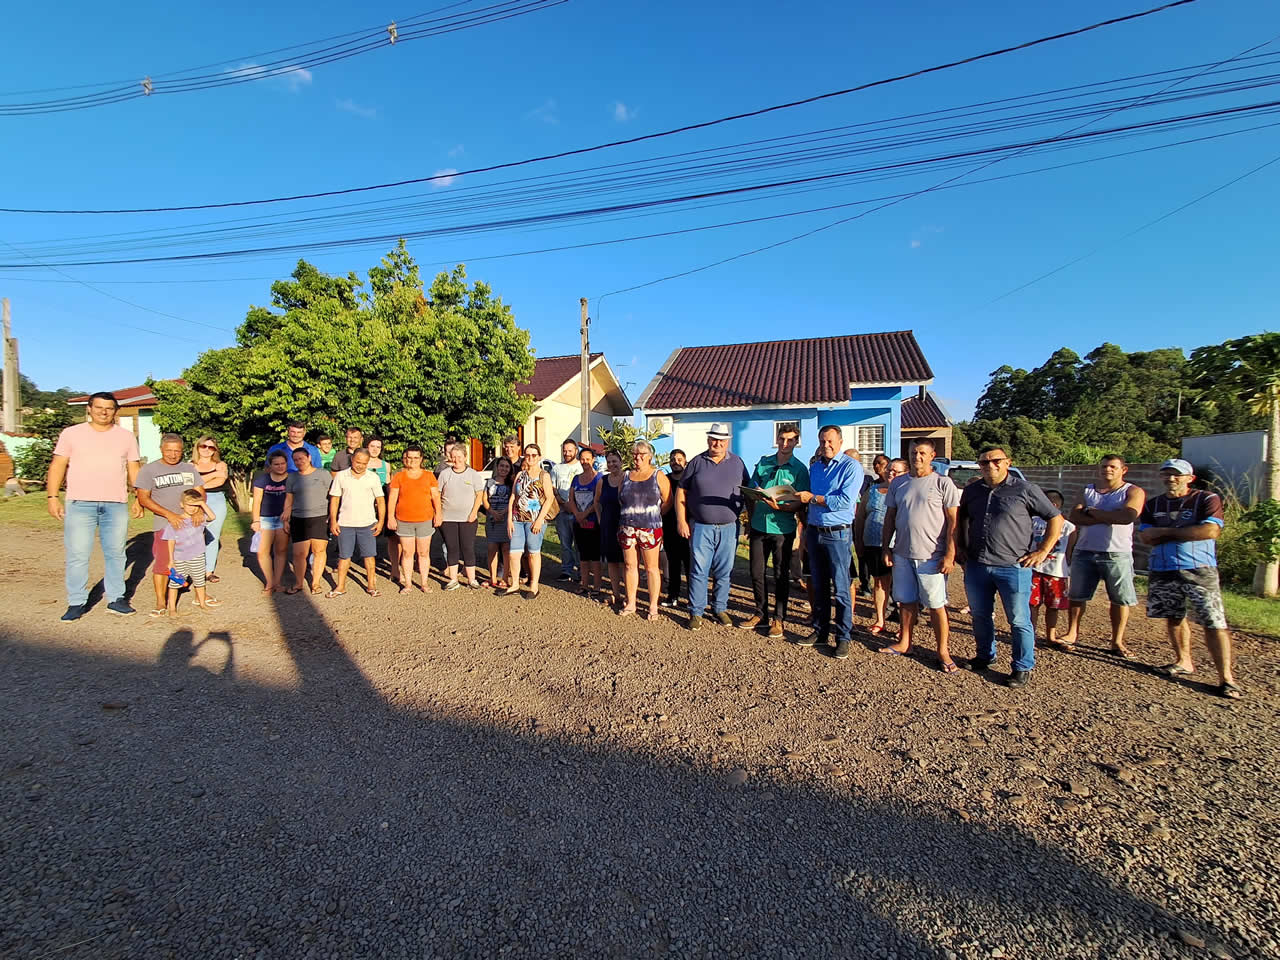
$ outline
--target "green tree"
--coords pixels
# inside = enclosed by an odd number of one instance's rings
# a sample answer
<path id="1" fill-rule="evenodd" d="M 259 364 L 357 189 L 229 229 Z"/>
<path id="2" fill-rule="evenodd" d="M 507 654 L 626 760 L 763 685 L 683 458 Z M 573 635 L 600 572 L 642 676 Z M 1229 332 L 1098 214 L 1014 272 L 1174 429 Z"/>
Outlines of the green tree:
<path id="1" fill-rule="evenodd" d="M 151 382 L 160 402 L 154 419 L 159 427 L 191 438 L 205 431 L 216 435 L 235 476 L 237 497 L 243 503 L 247 473 L 259 465 L 266 447 L 279 440 L 290 420 L 301 420 L 336 437 L 348 424 L 386 437 L 389 452 L 408 442 L 418 442 L 430 451 L 438 449 L 449 431 L 490 441 L 522 424 L 532 411 L 532 400 L 517 393 L 514 385 L 531 377 L 534 364 L 527 331 L 516 326 L 512 310 L 484 282 L 468 285 L 464 266 L 438 275 L 428 291 L 424 291 L 418 267 L 402 242 L 368 273 L 368 288 L 354 273 L 332 277 L 301 260 L 290 278 L 271 285 L 271 307 L 251 307 L 237 332 L 237 346 L 203 353 L 183 375 L 186 386 L 170 382 Z"/>
<path id="2" fill-rule="evenodd" d="M 1204 346 L 1192 352 L 1191 367 L 1202 403 L 1211 409 L 1217 405 L 1219 396 L 1239 395 L 1253 415 L 1264 418 L 1268 426 L 1268 500 L 1280 501 L 1280 332 L 1268 332 L 1227 341 L 1220 346 Z M 1280 559 L 1272 559 L 1269 551 L 1255 570 L 1254 592 L 1262 596 L 1276 596 L 1280 591 Z"/>
<path id="3" fill-rule="evenodd" d="M 661 433 L 645 428 L 639 428 L 625 420 L 615 418 L 611 428 L 597 427 L 597 433 L 606 453 L 615 452 L 621 457 L 624 467 L 628 469 L 634 466 L 631 449 L 634 443 L 639 439 L 651 443 Z M 661 465 L 666 463 L 666 455 L 654 457 L 654 463 Z"/>

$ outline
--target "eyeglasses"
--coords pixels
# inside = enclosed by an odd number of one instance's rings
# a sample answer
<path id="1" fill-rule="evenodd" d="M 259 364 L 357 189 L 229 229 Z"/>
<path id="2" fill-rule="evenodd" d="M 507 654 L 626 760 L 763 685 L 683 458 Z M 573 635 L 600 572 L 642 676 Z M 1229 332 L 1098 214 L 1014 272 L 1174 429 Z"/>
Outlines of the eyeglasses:
<path id="1" fill-rule="evenodd" d="M 1006 461 L 1009 458 L 992 458 L 979 460 L 977 462 L 979 466 L 993 466 Z"/>
<path id="2" fill-rule="evenodd" d="M 217 450 L 216 445 L 211 443 L 203 443 L 198 445 L 198 449 L 206 449 Z"/>

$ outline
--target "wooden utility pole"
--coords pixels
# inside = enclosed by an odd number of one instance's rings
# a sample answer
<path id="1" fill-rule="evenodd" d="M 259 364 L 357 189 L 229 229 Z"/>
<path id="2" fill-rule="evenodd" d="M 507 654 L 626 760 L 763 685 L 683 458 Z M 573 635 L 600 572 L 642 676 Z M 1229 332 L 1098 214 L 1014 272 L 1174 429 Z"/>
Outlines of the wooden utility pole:
<path id="1" fill-rule="evenodd" d="M 580 298 L 580 325 L 581 347 L 580 375 L 581 385 L 581 410 L 580 439 L 583 444 L 587 444 L 591 442 L 589 434 L 590 394 L 590 385 L 589 366 L 590 368 L 588 302 L 587 298 Z"/>
<path id="2" fill-rule="evenodd" d="M 3 431 L 10 433 L 17 433 L 20 396 L 18 349 L 18 341 L 11 336 L 10 300 L 4 297 L 0 302 L 0 315 L 3 331 L 3 369 L 4 373 L 3 392 Z"/>

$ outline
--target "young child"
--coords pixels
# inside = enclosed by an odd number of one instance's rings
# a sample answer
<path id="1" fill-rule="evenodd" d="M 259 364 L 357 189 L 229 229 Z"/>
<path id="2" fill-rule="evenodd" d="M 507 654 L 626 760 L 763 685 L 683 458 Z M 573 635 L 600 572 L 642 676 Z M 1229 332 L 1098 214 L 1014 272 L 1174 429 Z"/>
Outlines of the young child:
<path id="1" fill-rule="evenodd" d="M 1068 573 L 1076 541 L 1076 526 L 1066 519 L 1059 538 L 1052 552 L 1045 562 L 1033 568 L 1030 604 L 1033 629 L 1038 629 L 1038 616 L 1041 605 L 1045 608 L 1046 642 L 1058 646 L 1056 634 L 1059 611 L 1069 609 L 1068 586 Z M 1037 547 L 1041 546 L 1046 529 L 1046 521 L 1036 516 L 1033 520 L 1033 531 Z M 1050 489 L 1044 491 L 1049 500 L 1061 510 L 1064 500 L 1062 492 Z"/>
<path id="2" fill-rule="evenodd" d="M 168 616 L 175 616 L 178 596 L 181 586 L 174 582 L 179 578 L 185 580 L 192 588 L 197 606 L 206 610 L 219 605 L 220 601 L 207 598 L 205 588 L 205 524 L 216 517 L 199 493 L 194 490 L 187 490 L 182 494 L 181 507 L 185 518 L 182 526 L 176 529 L 170 525 L 165 527 L 161 538 L 168 542 L 170 579 L 167 596 Z"/>

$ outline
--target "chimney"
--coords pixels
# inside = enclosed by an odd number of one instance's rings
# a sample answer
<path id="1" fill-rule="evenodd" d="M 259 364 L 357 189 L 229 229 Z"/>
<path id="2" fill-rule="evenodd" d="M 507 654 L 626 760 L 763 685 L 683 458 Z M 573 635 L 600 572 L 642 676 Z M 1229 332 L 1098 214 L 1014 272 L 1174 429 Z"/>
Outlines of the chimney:
<path id="1" fill-rule="evenodd" d="M 918 389 L 918 399 L 923 402 L 926 398 L 926 386 L 922 384 Z"/>

